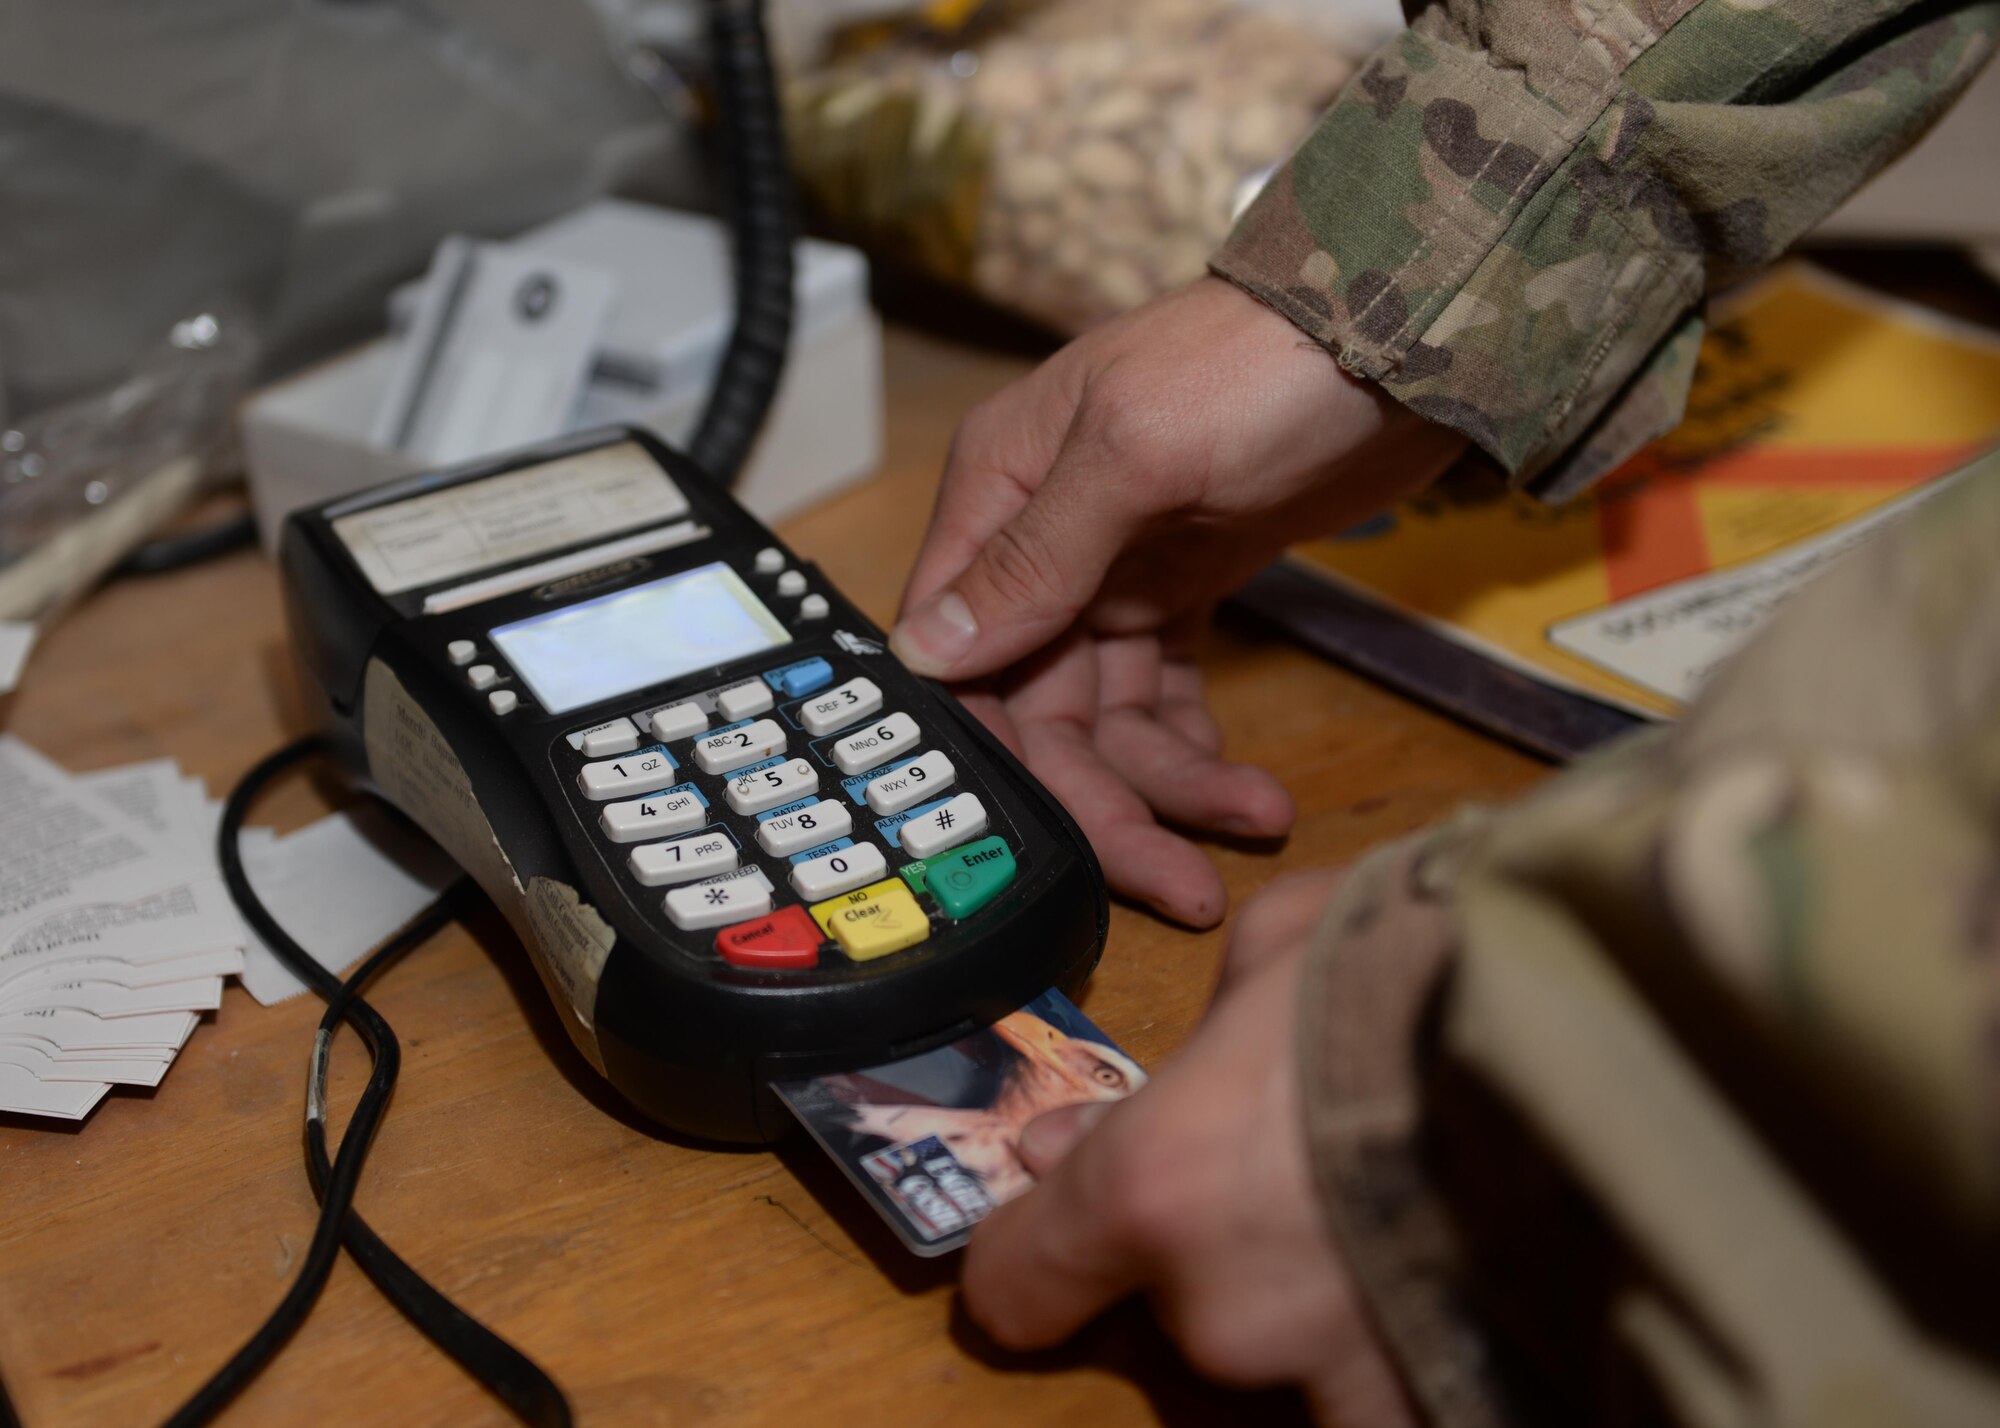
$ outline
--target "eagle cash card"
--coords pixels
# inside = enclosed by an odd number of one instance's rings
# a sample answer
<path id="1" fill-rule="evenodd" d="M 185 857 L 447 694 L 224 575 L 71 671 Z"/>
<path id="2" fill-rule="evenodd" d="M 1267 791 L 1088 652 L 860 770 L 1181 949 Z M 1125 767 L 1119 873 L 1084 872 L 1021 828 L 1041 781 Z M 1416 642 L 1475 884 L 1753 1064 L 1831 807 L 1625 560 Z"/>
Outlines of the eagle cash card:
<path id="1" fill-rule="evenodd" d="M 1015 1151 L 1023 1126 L 1043 1112 L 1071 1104 L 1122 1099 L 1145 1083 L 1145 1073 L 1059 991 L 1050 990 L 988 1028 L 934 1051 L 866 1070 L 779 1083 L 773 1088 L 913 1252 L 927 1258 L 961 1247 L 973 1226 L 995 1206 L 1020 1195 L 1033 1183 Z"/>

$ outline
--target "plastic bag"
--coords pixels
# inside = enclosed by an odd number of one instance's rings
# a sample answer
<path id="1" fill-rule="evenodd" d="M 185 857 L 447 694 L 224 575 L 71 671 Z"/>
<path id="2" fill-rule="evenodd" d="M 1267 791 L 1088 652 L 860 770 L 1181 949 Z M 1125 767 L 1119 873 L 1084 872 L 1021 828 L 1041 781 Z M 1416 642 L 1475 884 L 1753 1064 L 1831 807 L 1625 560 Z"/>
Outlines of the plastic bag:
<path id="1" fill-rule="evenodd" d="M 1251 5 L 1239 0 L 1065 0 L 1014 10 L 982 40 L 954 49 L 908 41 L 854 57 L 794 83 L 790 102 L 793 151 L 804 187 L 834 222 L 877 251 L 1067 332 L 1074 332 L 1200 275 L 1239 207 L 1239 191 L 1262 176 L 1304 137 L 1375 36 L 1312 5 Z"/>

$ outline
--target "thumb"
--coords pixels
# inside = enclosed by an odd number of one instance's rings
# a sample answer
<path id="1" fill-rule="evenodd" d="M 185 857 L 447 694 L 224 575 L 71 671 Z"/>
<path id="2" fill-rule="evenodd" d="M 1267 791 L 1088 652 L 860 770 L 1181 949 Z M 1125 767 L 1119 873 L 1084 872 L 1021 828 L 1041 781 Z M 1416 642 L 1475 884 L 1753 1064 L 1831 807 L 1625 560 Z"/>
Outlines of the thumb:
<path id="1" fill-rule="evenodd" d="M 1077 478 L 1074 464 L 1060 460 L 1022 509 L 990 536 L 956 578 L 906 611 L 890 636 L 893 650 L 913 672 L 936 679 L 973 679 L 1000 670 L 1047 644 L 1068 628 L 1091 601 L 1132 530 L 1130 519 L 1091 489 L 1100 484 Z"/>
<path id="2" fill-rule="evenodd" d="M 1017 1147 L 1017 1153 L 1030 1174 L 1039 1179 L 1047 1175 L 1102 1119 L 1114 1103 L 1107 1101 L 1096 1101 L 1062 1106 L 1037 1116 L 1023 1128 Z"/>

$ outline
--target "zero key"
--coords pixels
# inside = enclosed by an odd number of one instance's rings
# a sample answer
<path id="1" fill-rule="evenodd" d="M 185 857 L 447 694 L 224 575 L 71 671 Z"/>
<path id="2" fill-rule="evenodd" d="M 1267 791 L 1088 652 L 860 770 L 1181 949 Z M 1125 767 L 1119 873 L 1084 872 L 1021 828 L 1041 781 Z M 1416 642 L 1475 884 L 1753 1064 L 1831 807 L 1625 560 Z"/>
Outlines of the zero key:
<path id="1" fill-rule="evenodd" d="M 724 927 L 717 933 L 716 948 L 725 963 L 748 969 L 807 969 L 816 967 L 825 933 L 804 908 L 794 903 L 766 916 Z"/>

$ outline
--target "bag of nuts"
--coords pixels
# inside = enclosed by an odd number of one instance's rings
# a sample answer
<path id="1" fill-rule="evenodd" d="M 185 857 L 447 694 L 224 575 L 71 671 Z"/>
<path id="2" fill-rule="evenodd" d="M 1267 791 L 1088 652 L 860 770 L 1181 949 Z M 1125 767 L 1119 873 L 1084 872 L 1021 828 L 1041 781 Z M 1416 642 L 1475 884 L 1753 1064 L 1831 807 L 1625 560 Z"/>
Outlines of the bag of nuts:
<path id="1" fill-rule="evenodd" d="M 1340 16 L 1341 5 L 1307 0 L 1057 0 L 1048 4 L 1007 6 L 982 39 L 956 48 L 910 38 L 852 57 L 793 83 L 789 98 L 791 141 L 802 186 L 832 221 L 864 245 L 1070 334 L 1199 276 L 1252 186 L 1302 139 L 1376 37 Z"/>

